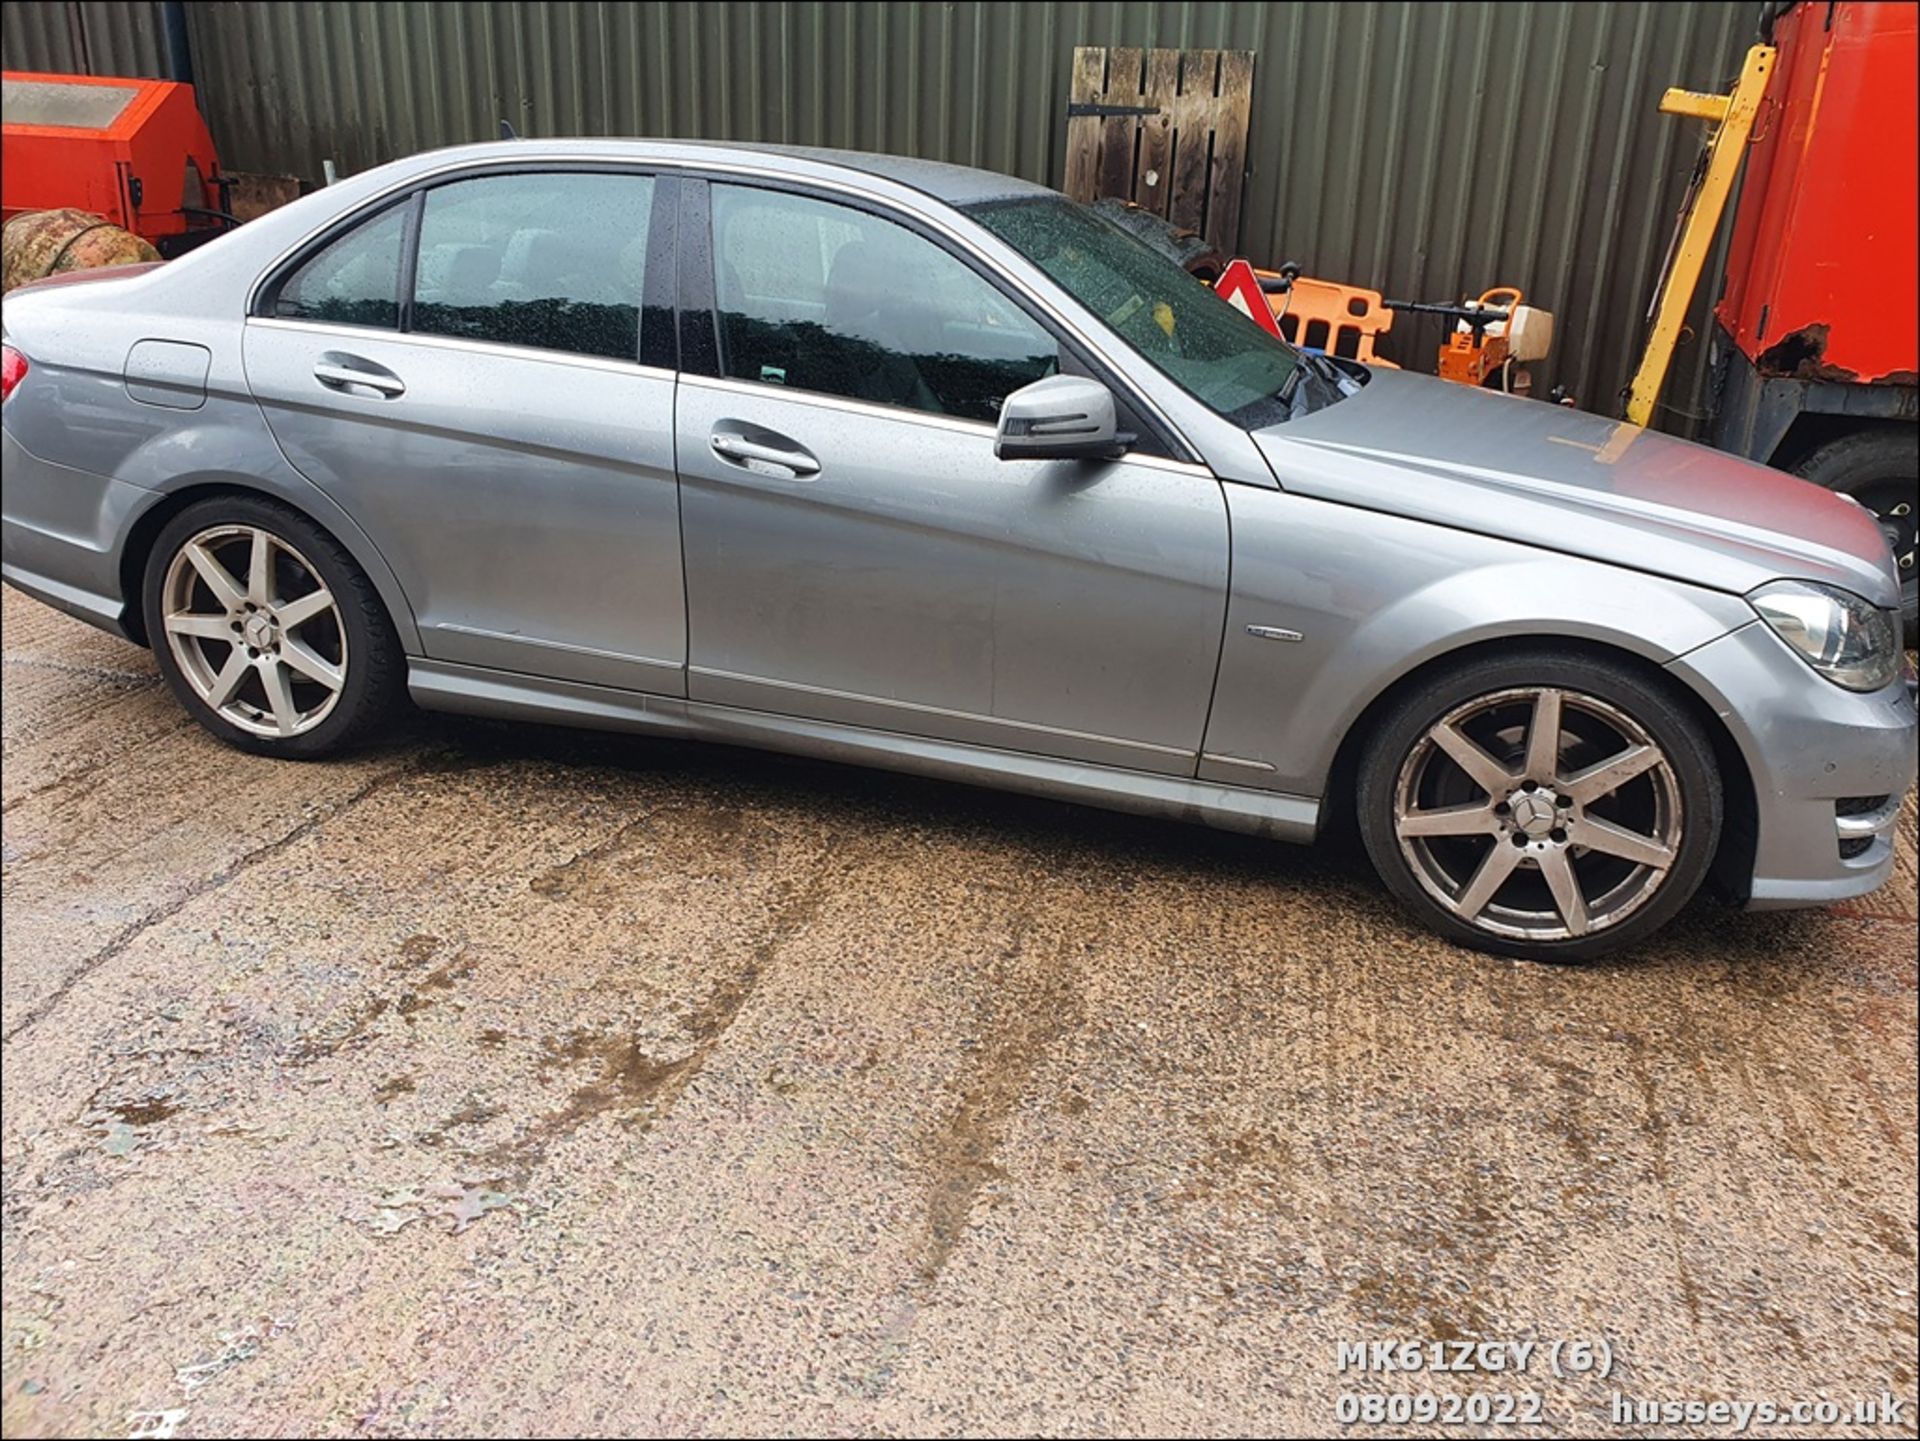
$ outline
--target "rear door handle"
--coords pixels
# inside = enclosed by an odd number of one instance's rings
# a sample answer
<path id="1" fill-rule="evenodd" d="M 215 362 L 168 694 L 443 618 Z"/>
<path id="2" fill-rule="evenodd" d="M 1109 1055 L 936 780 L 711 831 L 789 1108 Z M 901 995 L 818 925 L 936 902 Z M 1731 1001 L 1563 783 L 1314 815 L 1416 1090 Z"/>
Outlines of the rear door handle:
<path id="1" fill-rule="evenodd" d="M 404 393 L 406 387 L 399 377 L 390 371 L 359 358 L 330 355 L 324 357 L 314 366 L 314 377 L 322 383 L 334 389 L 360 385 L 391 399 Z"/>
<path id="2" fill-rule="evenodd" d="M 757 462 L 786 469 L 795 479 L 806 479 L 818 474 L 821 465 L 811 454 L 796 445 L 783 446 L 754 440 L 736 432 L 716 431 L 710 435 L 710 447 L 719 456 L 738 463 Z"/>

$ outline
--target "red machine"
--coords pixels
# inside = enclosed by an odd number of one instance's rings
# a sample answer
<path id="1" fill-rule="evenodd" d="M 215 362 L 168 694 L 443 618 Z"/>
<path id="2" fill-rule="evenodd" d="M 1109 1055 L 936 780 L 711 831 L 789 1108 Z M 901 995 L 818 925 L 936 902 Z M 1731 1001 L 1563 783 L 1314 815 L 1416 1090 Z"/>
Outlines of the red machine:
<path id="1" fill-rule="evenodd" d="M 157 80 L 8 72 L 4 76 L 4 163 L 0 165 L 0 208 L 8 220 L 20 212 L 72 207 L 93 212 L 151 242 L 169 257 L 221 232 L 227 224 L 222 181 L 212 141 L 189 85 Z"/>
<path id="2" fill-rule="evenodd" d="M 1855 497 L 1881 520 L 1900 566 L 1910 635 L 1915 615 L 1915 513 L 1920 503 L 1920 269 L 1920 6 L 1910 3 L 1807 3 L 1773 8 L 1770 41 L 1779 51 L 1755 124 L 1731 240 L 1724 289 L 1715 309 L 1714 445 L 1786 469 Z"/>

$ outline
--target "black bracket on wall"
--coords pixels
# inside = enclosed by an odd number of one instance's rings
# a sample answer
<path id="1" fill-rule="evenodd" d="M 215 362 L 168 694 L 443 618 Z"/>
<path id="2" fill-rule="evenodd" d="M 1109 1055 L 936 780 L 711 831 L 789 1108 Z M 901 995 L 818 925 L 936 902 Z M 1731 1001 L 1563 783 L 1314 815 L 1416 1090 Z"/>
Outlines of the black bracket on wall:
<path id="1" fill-rule="evenodd" d="M 1079 102 L 1069 104 L 1066 110 L 1069 118 L 1088 116 L 1101 117 L 1158 115 L 1162 113 L 1158 106 L 1108 104 Z"/>

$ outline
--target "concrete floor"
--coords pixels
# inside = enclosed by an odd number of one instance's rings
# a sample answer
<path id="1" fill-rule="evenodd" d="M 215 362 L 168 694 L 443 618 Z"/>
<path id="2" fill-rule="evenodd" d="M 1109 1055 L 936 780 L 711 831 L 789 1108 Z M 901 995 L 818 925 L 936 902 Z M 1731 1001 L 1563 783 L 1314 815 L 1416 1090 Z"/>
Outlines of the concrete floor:
<path id="1" fill-rule="evenodd" d="M 1906 1397 L 1915 1397 L 1916 1011 L 1911 808 L 1903 876 L 1852 911 L 1755 918 L 1700 905 L 1632 963 L 1556 970 L 1455 951 L 1412 928 L 1354 862 L 1161 823 L 745 753 L 420 719 L 383 750 L 343 763 L 293 766 L 229 752 L 184 719 L 143 654 L 6 591 L 4 605 L 4 1427 L 7 1434 L 258 1433 L 1329 1432 L 1343 1391 L 1540 1392 L 1547 1432 L 1608 1431 L 1607 1399 Z M 1538 1354 L 1525 1376 L 1341 1376 L 1341 1340 L 1607 1340 L 1613 1378 L 1555 1380 Z"/>

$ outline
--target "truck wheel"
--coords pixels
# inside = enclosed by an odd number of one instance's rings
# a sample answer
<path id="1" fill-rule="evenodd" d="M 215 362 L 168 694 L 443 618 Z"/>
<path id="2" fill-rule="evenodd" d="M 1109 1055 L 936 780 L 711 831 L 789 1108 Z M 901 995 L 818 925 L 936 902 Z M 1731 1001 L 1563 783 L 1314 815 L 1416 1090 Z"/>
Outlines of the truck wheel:
<path id="1" fill-rule="evenodd" d="M 1920 626 L 1915 617 L 1920 596 L 1920 573 L 1916 572 L 1916 511 L 1920 509 L 1920 431 L 1910 426 L 1886 426 L 1854 431 L 1823 444 L 1797 461 L 1792 473 L 1834 491 L 1851 496 L 1872 513 L 1888 537 L 1901 579 L 1901 609 L 1907 645 L 1915 645 Z"/>

